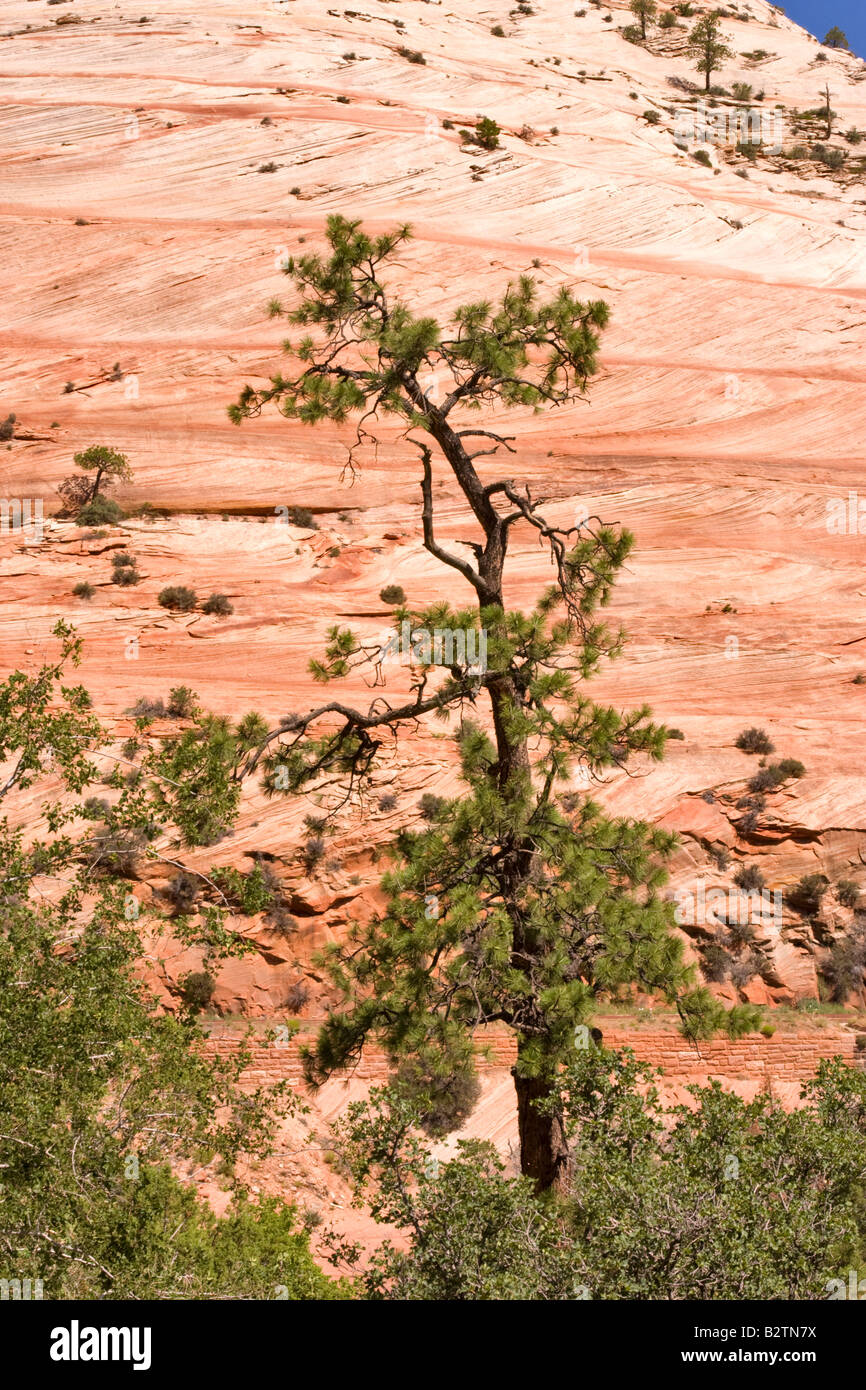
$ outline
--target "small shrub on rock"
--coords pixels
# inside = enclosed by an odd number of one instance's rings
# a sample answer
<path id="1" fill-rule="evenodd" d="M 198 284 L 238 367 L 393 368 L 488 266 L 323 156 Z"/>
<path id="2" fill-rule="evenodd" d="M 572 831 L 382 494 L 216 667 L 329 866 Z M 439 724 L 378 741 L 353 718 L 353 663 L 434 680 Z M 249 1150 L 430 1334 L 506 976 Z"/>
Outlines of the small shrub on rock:
<path id="1" fill-rule="evenodd" d="M 195 592 L 186 586 L 168 586 L 160 591 L 158 598 L 158 603 L 165 608 L 174 611 L 188 612 L 195 609 L 197 600 Z"/>
<path id="2" fill-rule="evenodd" d="M 821 904 L 829 885 L 825 876 L 819 873 L 812 873 L 803 876 L 789 893 L 790 902 L 798 911 L 808 915 L 814 915 L 820 910 Z"/>
<path id="3" fill-rule="evenodd" d="M 233 606 L 225 594 L 213 593 L 203 602 L 202 609 L 205 614 L 219 616 L 228 616 L 232 615 L 234 611 Z"/>
<path id="4" fill-rule="evenodd" d="M 736 886 L 747 892 L 763 891 L 767 884 L 762 873 L 755 865 L 742 865 L 737 869 L 733 880 Z"/>
<path id="5" fill-rule="evenodd" d="M 702 953 L 701 968 L 706 980 L 710 982 L 720 983 L 726 979 L 732 964 L 732 958 L 723 947 L 716 944 L 709 944 Z"/>
<path id="6" fill-rule="evenodd" d="M 123 518 L 124 514 L 118 503 L 111 498 L 99 494 L 83 505 L 76 515 L 77 525 L 97 527 L 107 525 L 117 525 Z"/>
<path id="7" fill-rule="evenodd" d="M 423 794 L 418 803 L 419 809 L 425 820 L 434 821 L 445 803 L 445 799 L 429 792 Z"/>
<path id="8" fill-rule="evenodd" d="M 215 989 L 216 982 L 213 976 L 206 970 L 188 973 L 180 983 L 182 998 L 188 1009 L 193 1012 L 200 1012 L 207 1007 L 211 1000 Z"/>
<path id="9" fill-rule="evenodd" d="M 860 892 L 859 887 L 855 881 L 848 879 L 841 879 L 836 886 L 836 896 L 839 903 L 846 907 L 852 908 L 856 907 L 860 897 Z"/>
<path id="10" fill-rule="evenodd" d="M 171 688 L 167 710 L 169 717 L 174 718 L 192 718 L 197 711 L 197 703 L 194 691 L 185 686 Z"/>
<path id="11" fill-rule="evenodd" d="M 406 601 L 406 595 L 403 589 L 400 585 L 388 585 L 381 590 L 379 596 L 382 602 L 388 604 L 404 604 Z"/>

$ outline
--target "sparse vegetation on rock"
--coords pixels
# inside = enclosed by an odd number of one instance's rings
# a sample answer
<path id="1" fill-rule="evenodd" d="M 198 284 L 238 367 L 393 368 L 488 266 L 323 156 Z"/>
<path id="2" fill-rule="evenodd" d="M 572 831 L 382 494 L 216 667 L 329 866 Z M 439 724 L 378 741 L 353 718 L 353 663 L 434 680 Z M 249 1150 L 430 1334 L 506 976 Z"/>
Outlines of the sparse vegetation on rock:
<path id="1" fill-rule="evenodd" d="M 382 602 L 389 605 L 401 605 L 406 603 L 406 594 L 401 585 L 392 584 L 384 587 L 380 592 L 379 596 Z"/>
<path id="2" fill-rule="evenodd" d="M 735 746 L 742 751 L 752 754 L 769 755 L 775 751 L 774 746 L 765 730 L 756 727 L 752 727 L 745 730 L 738 735 Z"/>
<path id="3" fill-rule="evenodd" d="M 229 616 L 233 614 L 234 610 L 233 606 L 226 595 L 219 593 L 213 593 L 202 603 L 202 611 L 208 615 L 221 616 Z"/>
<path id="4" fill-rule="evenodd" d="M 766 881 L 760 869 L 753 865 L 741 865 L 734 874 L 733 880 L 736 886 L 747 892 L 763 892 L 766 886 Z"/>
<path id="5" fill-rule="evenodd" d="M 158 595 L 158 602 L 161 606 L 174 611 L 188 612 L 195 609 L 197 601 L 195 591 L 186 586 L 171 585 L 162 589 Z"/>
<path id="6" fill-rule="evenodd" d="M 797 910 L 807 915 L 814 915 L 819 911 L 824 897 L 829 887 L 829 883 L 825 875 L 817 872 L 803 875 L 789 892 L 788 896 L 791 903 Z"/>
<path id="7" fill-rule="evenodd" d="M 57 490 L 67 510 L 75 514 L 80 524 L 97 525 L 107 520 L 106 510 L 120 512 L 116 503 L 110 503 L 100 489 L 119 482 L 129 482 L 132 478 L 132 471 L 127 456 L 105 445 L 95 445 L 74 454 L 74 461 L 83 473 L 69 476 L 59 484 Z"/>
<path id="8" fill-rule="evenodd" d="M 855 881 L 848 879 L 840 879 L 836 886 L 836 896 L 839 903 L 844 906 L 850 908 L 856 908 L 860 900 L 860 889 L 858 885 Z"/>
<path id="9" fill-rule="evenodd" d="M 689 34 L 688 46 L 693 55 L 697 57 L 696 70 L 705 75 L 705 91 L 710 93 L 712 73 L 721 68 L 724 62 L 734 55 L 725 40 L 721 28 L 721 19 L 718 11 L 711 11 L 698 21 Z M 691 6 L 679 6 L 677 11 L 681 14 L 691 13 Z"/>
<path id="10" fill-rule="evenodd" d="M 501 131 L 496 121 L 488 117 L 481 117 L 476 124 L 473 138 L 478 145 L 487 150 L 491 151 L 499 147 Z"/>
<path id="11" fill-rule="evenodd" d="M 655 0 L 630 0 L 629 6 L 631 13 L 637 17 L 639 22 L 641 39 L 645 41 L 647 37 L 647 26 L 656 20 L 658 13 L 658 6 Z"/>

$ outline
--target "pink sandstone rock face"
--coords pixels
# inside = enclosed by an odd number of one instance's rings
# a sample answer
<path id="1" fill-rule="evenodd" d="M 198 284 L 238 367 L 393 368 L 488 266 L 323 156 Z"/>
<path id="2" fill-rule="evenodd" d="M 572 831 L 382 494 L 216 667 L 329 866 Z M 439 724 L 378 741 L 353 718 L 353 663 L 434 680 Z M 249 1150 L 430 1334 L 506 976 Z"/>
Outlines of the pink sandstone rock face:
<path id="1" fill-rule="evenodd" d="M 572 0 L 539 0 L 531 17 L 484 11 L 456 0 L 365 0 L 359 11 L 296 0 L 261 2 L 148 0 L 146 20 L 122 0 L 5 0 L 0 25 L 5 104 L 0 119 L 0 228 L 5 276 L 0 417 L 16 412 L 15 439 L 0 447 L 1 495 L 44 504 L 44 535 L 0 531 L 0 666 L 34 668 L 49 651 L 56 617 L 72 618 L 87 642 L 82 677 L 120 740 L 134 699 L 188 684 L 208 707 L 235 717 L 255 708 L 271 721 L 317 698 L 307 665 L 335 621 L 374 635 L 389 623 L 380 588 L 400 583 L 412 600 L 468 597 L 419 545 L 418 459 L 391 430 L 354 481 L 342 474 L 349 428 L 309 430 L 271 414 L 235 429 L 224 411 L 245 381 L 260 383 L 279 360 L 279 331 L 265 314 L 287 255 L 318 243 L 327 214 L 342 210 L 380 229 L 410 219 L 416 236 L 391 278 L 424 309 L 443 316 L 462 300 L 493 292 L 532 263 L 545 287 L 569 280 L 613 311 L 589 404 L 548 414 L 511 413 L 520 453 L 508 470 L 527 479 L 558 521 L 586 511 L 629 526 L 639 543 L 611 607 L 631 635 L 624 657 L 596 680 L 594 694 L 625 708 L 649 700 L 658 718 L 684 731 L 662 765 L 608 778 L 598 793 L 613 811 L 640 815 L 681 834 L 669 891 L 729 890 L 737 866 L 756 863 L 783 906 L 755 929 L 765 969 L 740 995 L 773 1003 L 815 996 L 822 957 L 852 919 L 828 894 L 816 929 L 791 907 L 788 890 L 806 872 L 862 881 L 866 820 L 861 763 L 866 687 L 853 682 L 866 663 L 861 503 L 866 395 L 866 194 L 856 145 L 840 173 L 768 154 L 751 162 L 727 144 L 709 145 L 711 168 L 692 159 L 696 143 L 677 135 L 688 96 L 669 80 L 696 79 L 682 29 L 656 34 L 647 50 L 625 42 L 626 0 L 576 14 Z M 190 862 L 248 867 L 263 852 L 287 887 L 295 929 L 281 937 L 262 919 L 236 918 L 258 952 L 221 970 L 214 1003 L 222 1014 L 279 1015 L 300 981 L 313 1018 L 330 996 L 312 955 L 376 909 L 375 854 L 426 792 L 455 793 L 458 774 L 443 733 L 428 727 L 382 763 L 375 796 L 351 815 L 312 878 L 298 853 L 306 804 L 267 800 L 250 785 L 235 834 Z M 817 107 L 828 80 L 839 131 L 866 127 L 866 64 L 846 52 L 827 51 L 763 0 L 722 25 L 736 55 L 714 80 L 750 82 L 784 124 L 784 149 L 813 138 L 793 131 L 791 110 Z M 118 500 L 166 513 L 97 539 L 53 518 L 74 451 L 97 441 L 125 451 L 136 474 Z M 740 833 L 738 802 L 758 762 L 733 747 L 738 732 L 751 724 L 767 728 L 780 755 L 801 758 L 807 774 L 770 795 L 756 826 Z M 549 573 L 532 536 L 517 532 L 507 600 L 529 606 Z M 169 582 L 229 595 L 233 617 L 166 613 L 155 596 Z M 510 1088 L 488 1080 L 476 1124 L 501 1136 L 512 1122 Z M 434 478 L 443 540 L 471 537 L 449 475 Z M 484 113 L 502 126 L 499 150 L 462 150 L 458 131 Z M 134 887 L 143 900 L 166 885 L 178 847 L 166 843 Z M 111 585 L 110 551 L 122 544 L 136 554 L 144 582 L 132 589 Z M 198 963 L 195 954 L 166 941 L 162 990 Z M 295 505 L 314 511 L 319 530 L 280 523 Z M 716 918 L 683 929 L 696 945 L 712 940 Z M 83 579 L 97 588 L 90 604 L 71 596 Z M 21 797 L 17 814 L 33 821 L 39 801 Z M 407 64 L 399 46 L 424 52 L 425 66 Z M 354 677 L 344 698 L 370 698 Z"/>

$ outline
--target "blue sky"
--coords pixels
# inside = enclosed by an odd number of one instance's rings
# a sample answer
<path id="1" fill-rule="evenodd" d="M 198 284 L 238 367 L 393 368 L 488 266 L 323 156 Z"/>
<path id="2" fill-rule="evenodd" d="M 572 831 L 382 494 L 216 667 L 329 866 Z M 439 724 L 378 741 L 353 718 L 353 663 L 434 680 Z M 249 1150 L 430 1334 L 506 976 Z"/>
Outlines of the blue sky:
<path id="1" fill-rule="evenodd" d="M 863 0 L 782 0 L 782 5 L 787 15 L 812 33 L 820 40 L 834 24 L 839 26 L 845 33 L 852 50 L 862 57 L 866 57 L 866 5 Z"/>

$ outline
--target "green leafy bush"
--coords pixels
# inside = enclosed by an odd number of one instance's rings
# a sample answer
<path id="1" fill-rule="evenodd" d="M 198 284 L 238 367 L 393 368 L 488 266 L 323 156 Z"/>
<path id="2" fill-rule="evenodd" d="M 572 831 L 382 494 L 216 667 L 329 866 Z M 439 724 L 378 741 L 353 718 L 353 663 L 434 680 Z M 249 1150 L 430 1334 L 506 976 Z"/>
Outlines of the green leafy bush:
<path id="1" fill-rule="evenodd" d="M 182 685 L 171 689 L 167 709 L 168 717 L 177 718 L 192 718 L 197 711 L 198 705 L 195 693 L 188 687 Z"/>
<path id="2" fill-rule="evenodd" d="M 213 976 L 205 970 L 187 973 L 180 982 L 181 995 L 186 1006 L 193 1013 L 201 1012 L 209 1005 L 216 987 L 216 982 Z"/>
<path id="3" fill-rule="evenodd" d="M 124 518 L 124 512 L 114 499 L 98 494 L 79 509 L 76 518 L 77 524 L 81 526 L 92 526 L 117 525 Z"/>
<path id="4" fill-rule="evenodd" d="M 569 1135 L 576 1138 L 581 1163 L 560 1201 L 539 1201 L 527 1179 L 508 1176 L 492 1144 L 470 1140 L 446 1158 L 433 1162 L 429 1141 L 417 1140 L 419 1105 L 376 1088 L 367 1102 L 348 1107 L 339 1139 L 356 1183 L 373 1183 L 378 1219 L 403 1232 L 357 1264 L 366 1297 L 396 1301 L 569 1301 L 581 1296 L 602 1299 L 683 1300 L 827 1299 L 830 1279 L 845 1290 L 848 1265 L 839 1252 L 862 1242 L 862 1116 L 866 1098 L 866 1075 L 838 1059 L 820 1063 L 816 1077 L 803 1085 L 802 1107 L 788 1114 L 770 1094 L 745 1101 L 714 1083 L 696 1088 L 687 1105 L 664 1103 L 658 1077 L 631 1054 L 590 1047 L 578 1052 L 560 1081 Z M 734 1174 L 725 1167 L 730 1154 L 738 1160 Z M 665 1259 L 659 1259 L 660 1231 L 665 1235 Z"/>
<path id="5" fill-rule="evenodd" d="M 476 122 L 474 137 L 475 142 L 483 148 L 489 151 L 498 148 L 500 141 L 500 129 L 498 125 L 492 118 L 483 117 Z"/>
<path id="6" fill-rule="evenodd" d="M 211 869 L 210 876 L 234 908 L 245 915 L 255 915 L 266 910 L 275 897 L 273 875 L 260 864 L 256 864 L 247 875 L 232 867 Z"/>

